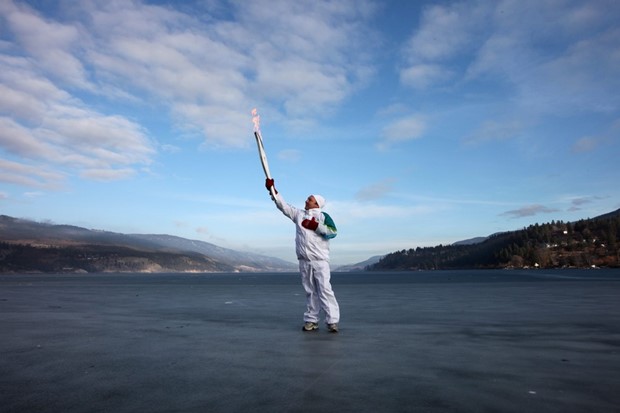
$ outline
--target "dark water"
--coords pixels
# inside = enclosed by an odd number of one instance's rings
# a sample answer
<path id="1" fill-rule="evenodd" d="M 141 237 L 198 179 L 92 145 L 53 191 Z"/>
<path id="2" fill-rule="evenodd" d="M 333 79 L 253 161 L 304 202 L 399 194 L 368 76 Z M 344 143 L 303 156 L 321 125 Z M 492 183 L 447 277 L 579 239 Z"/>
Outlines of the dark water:
<path id="1" fill-rule="evenodd" d="M 562 280 L 583 281 L 620 280 L 620 269 L 606 269 L 601 269 L 501 270 L 463 270 L 396 272 L 332 272 L 332 283 L 337 284 L 369 284 L 476 282 L 513 282 L 558 281 Z M 155 283 L 181 283 L 185 282 L 219 284 L 244 284 L 248 283 L 281 284 L 295 283 L 299 282 L 298 273 L 272 273 L 263 273 L 155 273 L 151 274 L 137 273 L 56 274 L 0 274 L 0 283 L 20 281 L 29 282 L 72 282 L 99 283 L 104 284 L 120 282 L 130 284 L 151 281 Z"/>
<path id="2" fill-rule="evenodd" d="M 0 412 L 9 412 L 395 412 L 620 412 L 620 270 L 442 271 L 401 273 L 334 273 L 332 279 L 342 314 L 340 334 L 328 334 L 323 326 L 316 334 L 300 332 L 305 297 L 297 273 L 169 274 L 0 275 Z"/>

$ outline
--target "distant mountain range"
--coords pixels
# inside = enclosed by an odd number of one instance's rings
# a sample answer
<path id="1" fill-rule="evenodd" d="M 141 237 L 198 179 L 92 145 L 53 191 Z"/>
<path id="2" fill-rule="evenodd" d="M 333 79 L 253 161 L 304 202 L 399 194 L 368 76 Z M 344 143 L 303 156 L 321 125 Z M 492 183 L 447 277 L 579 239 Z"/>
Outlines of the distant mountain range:
<path id="1" fill-rule="evenodd" d="M 47 273 L 60 272 L 221 272 L 296 271 L 298 265 L 276 258 L 224 248 L 206 242 L 167 235 L 149 234 L 126 234 L 82 228 L 76 226 L 42 223 L 0 215 L 0 272 L 42 272 Z"/>
<path id="2" fill-rule="evenodd" d="M 297 271 L 297 264 L 272 257 L 224 248 L 206 242 L 162 234 L 125 234 L 66 225 L 37 222 L 0 215 L 0 273 L 26 273 L 31 272 L 54 273 L 141 272 L 153 273 L 170 272 L 280 272 Z M 337 267 L 335 271 L 437 269 L 446 268 L 488 268 L 530 266 L 559 267 L 620 266 L 620 209 L 594 218 L 573 223 L 554 222 L 540 225 L 536 224 L 522 230 L 494 234 L 456 242 L 451 245 L 411 249 L 373 257 L 359 263 Z"/>
<path id="3" fill-rule="evenodd" d="M 336 268 L 335 271 L 345 272 L 356 271 L 361 271 L 365 270 L 369 266 L 375 264 L 380 261 L 383 256 L 378 255 L 370 258 L 364 261 L 354 264 L 344 265 Z"/>

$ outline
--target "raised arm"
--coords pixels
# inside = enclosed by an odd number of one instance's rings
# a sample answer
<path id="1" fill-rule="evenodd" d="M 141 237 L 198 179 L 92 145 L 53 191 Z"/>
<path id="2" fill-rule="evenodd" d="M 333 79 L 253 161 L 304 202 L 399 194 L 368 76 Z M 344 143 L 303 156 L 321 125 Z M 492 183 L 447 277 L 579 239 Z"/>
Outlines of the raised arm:
<path id="1" fill-rule="evenodd" d="M 265 184 L 266 189 L 268 190 L 270 194 L 272 199 L 275 203 L 278 209 L 286 216 L 291 220 L 295 221 L 295 217 L 298 211 L 298 209 L 286 203 L 275 187 L 275 183 L 274 179 L 267 178 Z M 273 187 L 273 193 L 271 190 Z"/>

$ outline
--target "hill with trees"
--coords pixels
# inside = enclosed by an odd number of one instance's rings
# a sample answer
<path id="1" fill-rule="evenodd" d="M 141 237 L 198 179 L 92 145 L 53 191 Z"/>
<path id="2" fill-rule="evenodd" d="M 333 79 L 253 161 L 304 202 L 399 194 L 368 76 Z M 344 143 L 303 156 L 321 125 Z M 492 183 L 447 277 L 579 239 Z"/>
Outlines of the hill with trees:
<path id="1" fill-rule="evenodd" d="M 126 234 L 82 228 L 74 226 L 43 223 L 0 215 L 0 273 L 27 273 L 31 272 L 50 273 L 144 272 L 148 273 L 171 272 L 238 272 L 291 271 L 296 269 L 296 265 L 277 258 L 223 248 L 206 242 L 159 234 Z"/>
<path id="2" fill-rule="evenodd" d="M 399 270 L 475 269 L 516 268 L 561 268 L 620 267 L 620 209 L 595 218 L 571 222 L 554 221 L 544 224 L 535 224 L 521 230 L 495 234 L 478 243 L 468 244 L 439 245 L 432 247 L 420 247 L 394 252 L 386 255 L 377 263 L 366 267 L 370 271 Z"/>

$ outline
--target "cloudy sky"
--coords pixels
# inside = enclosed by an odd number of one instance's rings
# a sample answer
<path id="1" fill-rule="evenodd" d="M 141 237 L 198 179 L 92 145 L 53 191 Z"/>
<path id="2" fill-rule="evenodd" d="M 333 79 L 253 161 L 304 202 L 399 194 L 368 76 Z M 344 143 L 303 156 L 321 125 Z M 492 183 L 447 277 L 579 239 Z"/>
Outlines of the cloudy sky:
<path id="1" fill-rule="evenodd" d="M 397 250 L 448 243 L 554 220 L 570 221 L 596 216 L 620 208 L 620 4 L 615 0 L 357 1 L 217 0 L 190 1 L 92 0 L 26 1 L 2 0 L 0 4 L 0 213 L 16 217 L 128 233 L 166 233 L 295 261 L 292 224 L 275 209 L 264 187 L 264 179 L 252 131 L 251 110 L 258 107 L 266 151 L 277 188 L 289 203 L 302 207 L 307 194 L 318 193 L 328 199 L 326 209 L 338 226 L 339 236 L 332 241 L 332 262 L 338 266 Z"/>

